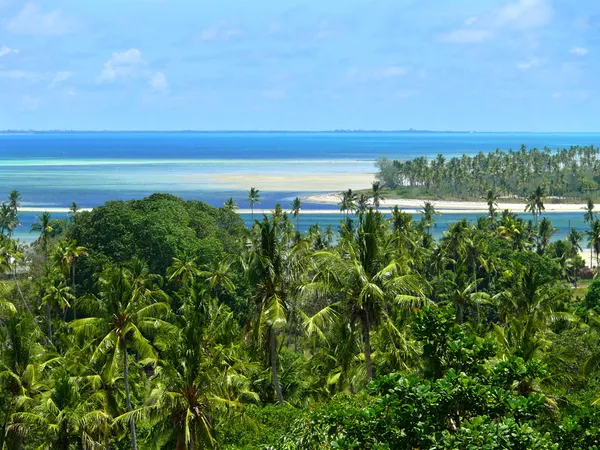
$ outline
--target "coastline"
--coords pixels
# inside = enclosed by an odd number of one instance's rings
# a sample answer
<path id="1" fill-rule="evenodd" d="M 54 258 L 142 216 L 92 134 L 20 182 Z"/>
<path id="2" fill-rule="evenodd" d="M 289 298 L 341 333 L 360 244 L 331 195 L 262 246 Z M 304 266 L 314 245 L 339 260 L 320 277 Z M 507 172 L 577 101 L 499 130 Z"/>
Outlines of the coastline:
<path id="1" fill-rule="evenodd" d="M 476 213 L 488 211 L 488 206 L 486 202 L 460 201 L 430 201 L 438 212 L 443 213 Z M 412 199 L 389 199 L 391 200 L 381 200 L 380 209 L 398 207 L 404 211 L 409 213 L 420 212 L 423 205 L 426 200 Z M 546 213 L 559 212 L 565 213 L 583 212 L 585 204 L 548 203 L 544 205 Z M 338 204 L 340 200 L 338 193 L 327 193 L 307 196 L 302 199 L 305 203 L 320 204 Z M 499 203 L 496 210 L 501 211 L 505 209 L 519 213 L 523 213 L 525 208 L 525 203 L 516 203 Z"/>

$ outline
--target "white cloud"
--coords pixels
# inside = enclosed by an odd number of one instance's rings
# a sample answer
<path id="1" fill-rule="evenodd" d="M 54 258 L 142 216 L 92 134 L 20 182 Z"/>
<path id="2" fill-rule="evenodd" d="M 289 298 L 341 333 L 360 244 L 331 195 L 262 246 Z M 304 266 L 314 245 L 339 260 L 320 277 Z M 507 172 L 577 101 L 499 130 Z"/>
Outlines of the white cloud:
<path id="1" fill-rule="evenodd" d="M 72 74 L 68 71 L 58 71 L 54 76 L 51 81 L 51 86 L 55 86 L 62 83 L 70 78 Z"/>
<path id="2" fill-rule="evenodd" d="M 201 42 L 222 41 L 228 41 L 239 37 L 244 34 L 244 29 L 238 23 L 231 21 L 221 21 L 206 27 L 200 34 L 199 39 Z"/>
<path id="3" fill-rule="evenodd" d="M 458 29 L 446 34 L 441 37 L 441 41 L 447 43 L 455 43 L 459 44 L 478 43 L 485 42 L 493 36 L 492 32 L 488 30 L 478 29 Z"/>
<path id="4" fill-rule="evenodd" d="M 125 51 L 113 53 L 111 58 L 105 63 L 102 71 L 97 80 L 102 83 L 113 82 L 122 79 L 129 79 L 138 77 L 141 73 L 142 69 L 146 66 L 146 62 L 142 58 L 141 52 L 137 49 L 133 48 Z"/>
<path id="5" fill-rule="evenodd" d="M 582 47 L 575 47 L 570 50 L 570 53 L 576 55 L 580 56 L 584 56 L 588 54 L 589 52 L 590 51 L 586 48 Z"/>
<path id="6" fill-rule="evenodd" d="M 472 44 L 486 42 L 506 29 L 523 31 L 543 27 L 550 22 L 554 14 L 553 9 L 548 0 L 517 0 L 506 4 L 500 8 L 489 11 L 479 17 L 470 17 L 464 20 L 464 25 L 468 28 L 459 28 L 442 35 L 439 39 L 443 42 L 455 44 Z M 469 28 L 477 22 L 477 28 Z"/>
<path id="7" fill-rule="evenodd" d="M 552 18 L 554 13 L 553 9 L 548 0 L 518 0 L 508 4 L 498 10 L 495 14 L 494 21 L 496 25 L 500 27 L 519 28 L 524 29 L 541 27 L 549 23 Z"/>
<path id="8" fill-rule="evenodd" d="M 43 76 L 34 72 L 25 71 L 19 70 L 2 70 L 0 73 L 0 78 L 5 78 L 17 80 L 39 81 L 39 80 L 43 79 Z"/>
<path id="9" fill-rule="evenodd" d="M 160 72 L 156 72 L 148 81 L 149 86 L 155 91 L 164 93 L 168 92 L 169 88 L 168 80 L 164 73 Z"/>
<path id="10" fill-rule="evenodd" d="M 538 58 L 534 57 L 527 61 L 519 63 L 515 66 L 520 70 L 530 70 L 530 69 L 538 67 L 544 63 L 544 61 Z"/>
<path id="11" fill-rule="evenodd" d="M 9 48 L 9 47 L 3 45 L 3 46 L 0 47 L 0 57 L 2 57 L 4 56 L 12 53 L 17 54 L 19 53 L 19 50 Z"/>
<path id="12" fill-rule="evenodd" d="M 15 17 L 8 21 L 6 28 L 11 32 L 20 34 L 35 35 L 63 35 L 74 31 L 75 27 L 70 21 L 66 19 L 61 11 L 57 9 L 47 12 L 42 11 L 38 5 L 33 2 L 28 2 Z"/>
<path id="13" fill-rule="evenodd" d="M 350 81 L 358 82 L 379 81 L 396 78 L 408 74 L 408 69 L 402 66 L 388 66 L 386 67 L 371 69 L 366 69 L 352 68 L 347 71 L 346 76 Z"/>

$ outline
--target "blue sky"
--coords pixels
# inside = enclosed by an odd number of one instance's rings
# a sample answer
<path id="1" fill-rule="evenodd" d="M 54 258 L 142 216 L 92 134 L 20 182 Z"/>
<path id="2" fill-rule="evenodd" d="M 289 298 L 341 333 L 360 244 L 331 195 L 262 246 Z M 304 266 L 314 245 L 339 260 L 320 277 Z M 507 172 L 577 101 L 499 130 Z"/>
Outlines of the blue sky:
<path id="1" fill-rule="evenodd" d="M 0 0 L 0 129 L 255 129 L 321 130 L 326 129 L 415 129 L 501 131 L 599 131 L 600 3 L 596 0 L 388 0 L 366 1 L 350 0 L 280 1 L 116 0 L 42 1 Z"/>

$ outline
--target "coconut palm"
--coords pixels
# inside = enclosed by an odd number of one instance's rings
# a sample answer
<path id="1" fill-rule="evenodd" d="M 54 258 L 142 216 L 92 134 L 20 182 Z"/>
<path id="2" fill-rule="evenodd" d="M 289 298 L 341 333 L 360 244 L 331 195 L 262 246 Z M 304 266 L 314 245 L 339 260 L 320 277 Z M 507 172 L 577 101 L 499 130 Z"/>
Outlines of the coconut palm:
<path id="1" fill-rule="evenodd" d="M 377 212 L 382 201 L 386 200 L 385 199 L 382 195 L 383 190 L 383 186 L 380 181 L 374 181 L 372 184 L 371 196 L 373 205 L 374 205 L 376 210 Z"/>
<path id="2" fill-rule="evenodd" d="M 537 247 L 538 253 L 542 254 L 549 243 L 552 236 L 558 229 L 553 227 L 551 221 L 545 217 L 539 222 L 538 226 L 538 230 L 537 237 L 538 243 Z"/>
<path id="3" fill-rule="evenodd" d="M 12 209 L 8 203 L 2 203 L 0 206 L 0 230 L 3 234 L 6 230 L 8 232 L 8 236 L 11 237 L 14 230 L 20 224 L 17 213 Z"/>
<path id="4" fill-rule="evenodd" d="M 595 206 L 592 199 L 588 199 L 586 206 L 583 209 L 585 210 L 584 215 L 584 222 L 589 224 L 591 229 L 596 221 L 594 210 Z M 590 266 L 592 265 L 593 257 L 593 248 L 594 247 L 590 246 Z"/>
<path id="5" fill-rule="evenodd" d="M 254 224 L 254 205 L 256 204 L 260 204 L 260 197 L 259 190 L 252 187 L 251 187 L 249 191 L 248 192 L 248 202 L 250 205 L 252 213 L 252 224 Z"/>
<path id="6" fill-rule="evenodd" d="M 38 232 L 39 236 L 36 242 L 42 246 L 43 253 L 46 260 L 48 259 L 48 247 L 50 238 L 53 236 L 55 226 L 57 221 L 52 219 L 51 213 L 45 212 L 41 215 L 36 216 L 37 221 L 32 224 L 30 228 L 30 232 Z"/>
<path id="7" fill-rule="evenodd" d="M 488 206 L 489 217 L 493 224 L 495 220 L 497 211 L 496 207 L 498 206 L 498 200 L 499 196 L 493 189 L 489 189 L 486 194 L 485 199 Z"/>
<path id="8" fill-rule="evenodd" d="M 245 264 L 245 270 L 249 280 L 254 289 L 252 315 L 250 325 L 253 331 L 253 341 L 256 348 L 266 348 L 267 359 L 271 372 L 273 387 L 278 403 L 283 403 L 284 399 L 278 376 L 278 359 L 276 331 L 286 323 L 287 298 L 288 294 L 285 273 L 285 261 L 284 248 L 277 233 L 278 227 L 276 218 L 270 219 L 265 215 L 262 222 L 258 222 L 248 253 L 248 260 Z"/>
<path id="9" fill-rule="evenodd" d="M 9 194 L 8 198 L 8 202 L 11 209 L 17 213 L 18 209 L 21 205 L 22 196 L 18 190 L 12 190 Z"/>
<path id="10" fill-rule="evenodd" d="M 525 210 L 531 212 L 534 216 L 536 225 L 540 214 L 545 210 L 544 202 L 546 193 L 543 186 L 537 186 L 536 188 L 527 198 Z"/>
<path id="11" fill-rule="evenodd" d="M 232 212 L 234 212 L 237 208 L 237 204 L 233 199 L 231 196 L 227 201 L 223 204 L 224 208 Z"/>
<path id="12" fill-rule="evenodd" d="M 63 370 L 58 370 L 53 375 L 51 388 L 40 395 L 39 402 L 29 412 L 15 413 L 13 427 L 21 426 L 26 432 L 42 428 L 46 430 L 41 436 L 41 443 L 40 448 L 50 448 L 60 450 L 68 450 L 74 442 L 82 448 L 93 449 L 102 447 L 102 439 L 95 431 L 99 429 L 107 428 L 111 421 L 110 417 L 103 409 L 103 397 L 101 393 L 94 392 L 88 393 L 83 391 L 79 388 L 77 379 L 71 377 Z"/>
<path id="13" fill-rule="evenodd" d="M 88 254 L 87 250 L 85 247 L 77 245 L 76 241 L 66 239 L 68 240 L 62 240 L 58 242 L 53 252 L 52 258 L 54 261 L 60 268 L 65 280 L 70 280 L 71 284 L 71 291 L 75 296 L 75 282 L 77 261 L 80 257 Z"/>
<path id="14" fill-rule="evenodd" d="M 102 364 L 105 374 L 115 373 L 120 357 L 122 361 L 123 376 L 127 413 L 133 412 L 130 390 L 128 349 L 133 349 L 142 358 L 149 362 L 155 362 L 157 357 L 153 346 L 148 338 L 161 331 L 171 330 L 171 326 L 163 320 L 170 310 L 165 293 L 159 288 L 158 277 L 149 275 L 146 267 L 136 261 L 131 269 L 124 267 L 109 267 L 98 278 L 98 295 L 84 297 L 78 302 L 81 310 L 91 316 L 71 322 L 72 327 L 76 333 L 96 339 L 97 345 L 91 357 L 91 364 Z M 128 419 L 133 449 L 137 449 L 137 441 L 135 415 L 130 415 Z"/>
<path id="15" fill-rule="evenodd" d="M 359 197 L 358 198 L 356 205 L 356 213 L 357 215 L 366 213 L 368 211 L 370 198 L 364 193 L 361 193 Z"/>
<path id="16" fill-rule="evenodd" d="M 586 206 L 583 209 L 585 210 L 584 215 L 584 222 L 592 224 L 595 220 L 595 212 L 594 210 L 595 206 L 593 200 L 588 198 Z"/>
<path id="17" fill-rule="evenodd" d="M 590 229 L 587 233 L 589 238 L 588 245 L 590 245 L 590 249 L 594 251 L 596 255 L 597 266 L 600 266 L 599 262 L 600 246 L 600 220 L 595 220 L 591 225 Z"/>
<path id="18" fill-rule="evenodd" d="M 338 205 L 340 206 L 340 211 L 346 213 L 346 216 L 348 216 L 348 213 L 355 211 L 357 198 L 356 193 L 351 190 L 353 189 L 349 189 L 341 193 L 340 196 L 341 201 Z"/>
<path id="19" fill-rule="evenodd" d="M 296 227 L 298 230 L 299 226 L 299 217 L 302 206 L 302 205 L 301 201 L 299 197 L 297 197 L 293 200 L 292 205 L 291 212 L 293 216 L 296 220 Z"/>
<path id="20" fill-rule="evenodd" d="M 362 329 L 365 364 L 367 383 L 373 379 L 373 367 L 371 355 L 371 330 L 379 323 L 387 303 L 403 304 L 422 301 L 427 293 L 427 283 L 419 277 L 406 272 L 409 268 L 397 261 L 390 261 L 381 240 L 382 221 L 380 214 L 370 210 L 367 214 L 361 215 L 358 236 L 355 241 L 347 240 L 343 243 L 343 253 L 332 251 L 317 252 L 314 256 L 318 266 L 318 271 L 313 279 L 304 287 L 308 291 L 315 291 L 325 295 L 337 292 L 343 295 L 343 316 L 349 326 L 358 321 Z"/>
<path id="21" fill-rule="evenodd" d="M 440 304 L 451 303 L 456 311 L 456 321 L 459 323 L 463 323 L 466 309 L 473 306 L 478 308 L 480 306 L 488 303 L 490 299 L 489 294 L 477 291 L 477 280 L 476 280 L 469 283 L 464 286 L 460 286 L 453 282 L 449 293 L 442 295 L 443 300 Z"/>
<path id="22" fill-rule="evenodd" d="M 421 222 L 429 235 L 431 228 L 436 226 L 434 216 L 441 214 L 436 211 L 434 206 L 431 202 L 425 201 L 422 210 L 422 215 Z"/>
<path id="23" fill-rule="evenodd" d="M 77 214 L 78 214 L 81 209 L 81 208 L 75 201 L 70 205 L 68 214 L 71 216 L 71 220 L 73 220 Z"/>
<path id="24" fill-rule="evenodd" d="M 65 282 L 63 277 L 56 269 L 46 266 L 46 274 L 41 278 L 40 282 L 42 303 L 46 306 L 47 316 L 47 322 L 48 338 L 51 343 L 53 341 L 52 328 L 52 310 L 58 310 L 62 312 L 63 320 L 66 320 L 66 316 L 67 308 L 70 308 L 72 303 L 75 298 L 70 287 Z"/>

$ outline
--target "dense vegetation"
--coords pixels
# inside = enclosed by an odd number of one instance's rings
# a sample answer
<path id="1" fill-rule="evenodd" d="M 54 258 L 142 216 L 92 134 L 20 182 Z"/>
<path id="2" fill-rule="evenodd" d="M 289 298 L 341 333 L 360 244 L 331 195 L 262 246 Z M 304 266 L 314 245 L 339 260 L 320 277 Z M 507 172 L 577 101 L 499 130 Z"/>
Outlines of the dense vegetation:
<path id="1" fill-rule="evenodd" d="M 425 156 L 404 161 L 382 158 L 378 160 L 378 179 L 388 188 L 394 191 L 397 195 L 416 198 L 447 198 L 480 199 L 487 191 L 492 190 L 506 197 L 524 197 L 538 186 L 545 186 L 552 197 L 564 197 L 568 199 L 600 198 L 600 148 L 592 147 L 573 147 L 556 151 L 546 148 L 542 150 L 534 149 L 529 150 L 523 145 L 519 151 L 510 150 L 506 152 L 499 150 L 486 154 L 481 152 L 474 156 L 453 157 L 448 159 L 441 154 L 429 161 Z"/>
<path id="2" fill-rule="evenodd" d="M 579 256 L 581 236 L 574 229 L 567 240 L 552 242 L 550 221 L 525 222 L 508 211 L 497 215 L 492 199 L 489 213 L 474 224 L 459 220 L 437 242 L 430 233 L 435 224 L 435 209 L 427 204 L 419 223 L 397 208 L 389 220 L 373 209 L 355 211 L 351 194 L 343 207 L 347 213 L 335 236 L 313 225 L 305 235 L 294 228 L 301 214 L 301 201 L 295 199 L 290 217 L 281 207 L 255 221 L 251 230 L 245 227 L 231 198 L 222 209 L 160 193 L 142 200 L 110 202 L 89 212 L 72 211 L 69 221 L 58 222 L 43 213 L 32 228 L 40 236 L 30 248 L 11 239 L 18 222 L 19 195 L 15 192 L 5 204 L 8 220 L 0 237 L 0 268 L 4 275 L 0 295 L 0 449 L 191 449 L 214 448 L 249 449 L 445 449 L 486 448 L 592 449 L 600 445 L 600 411 L 597 406 L 600 366 L 600 279 L 594 279 L 585 295 L 575 295 L 580 276 L 594 276 Z M 598 220 L 590 204 L 590 241 Z M 251 190 L 250 205 L 260 202 L 259 191 Z"/>

